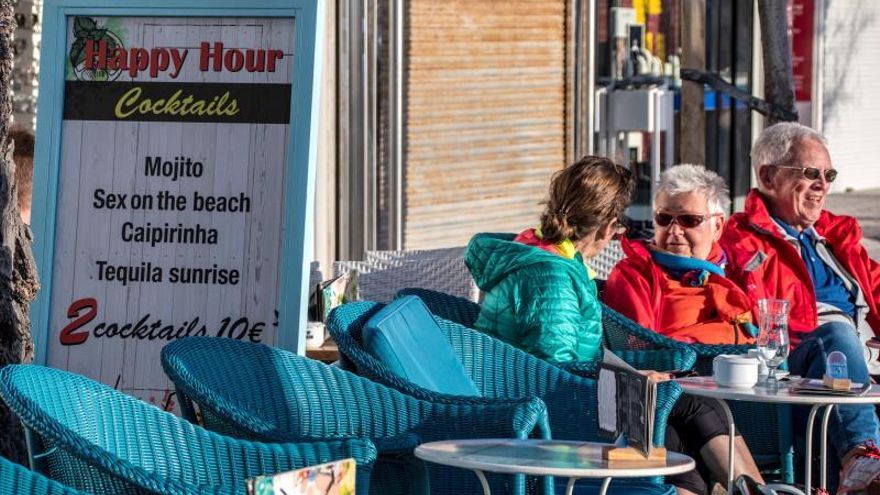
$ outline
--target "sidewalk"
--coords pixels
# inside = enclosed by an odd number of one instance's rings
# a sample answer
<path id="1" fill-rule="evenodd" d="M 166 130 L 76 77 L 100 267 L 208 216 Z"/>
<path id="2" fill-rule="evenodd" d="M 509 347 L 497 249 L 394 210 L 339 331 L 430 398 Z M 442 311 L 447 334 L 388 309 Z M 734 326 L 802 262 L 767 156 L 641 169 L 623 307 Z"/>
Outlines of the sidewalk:
<path id="1" fill-rule="evenodd" d="M 873 259 L 880 261 L 880 189 L 869 190 L 847 193 L 837 193 L 827 196 L 826 209 L 833 213 L 849 215 L 856 217 L 863 231 L 863 243 Z"/>

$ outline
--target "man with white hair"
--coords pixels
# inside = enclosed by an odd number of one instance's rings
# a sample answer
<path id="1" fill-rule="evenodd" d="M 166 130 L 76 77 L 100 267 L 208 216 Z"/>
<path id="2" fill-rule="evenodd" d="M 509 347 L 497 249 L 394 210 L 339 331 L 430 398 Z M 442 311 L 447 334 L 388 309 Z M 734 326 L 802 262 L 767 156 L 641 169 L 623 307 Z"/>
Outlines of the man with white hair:
<path id="1" fill-rule="evenodd" d="M 762 298 L 786 299 L 790 303 L 789 328 L 793 350 L 788 362 L 792 373 L 819 379 L 825 372 L 825 357 L 836 349 L 847 356 L 849 377 L 855 382 L 868 382 L 870 357 L 863 343 L 880 332 L 880 264 L 870 258 L 861 243 L 862 232 L 855 218 L 835 215 L 823 209 L 830 186 L 838 174 L 832 165 L 825 138 L 814 130 L 796 123 L 780 123 L 765 129 L 753 147 L 752 162 L 759 186 L 748 194 L 744 212 L 733 215 L 725 226 L 720 242 L 728 257 L 727 276 L 743 289 L 753 304 Z M 843 467 L 840 489 L 847 491 L 866 487 L 855 478 L 875 479 L 880 472 L 880 435 L 877 417 L 872 406 L 838 406 L 833 411 L 830 437 Z M 869 491 L 880 493 L 875 482 Z"/>

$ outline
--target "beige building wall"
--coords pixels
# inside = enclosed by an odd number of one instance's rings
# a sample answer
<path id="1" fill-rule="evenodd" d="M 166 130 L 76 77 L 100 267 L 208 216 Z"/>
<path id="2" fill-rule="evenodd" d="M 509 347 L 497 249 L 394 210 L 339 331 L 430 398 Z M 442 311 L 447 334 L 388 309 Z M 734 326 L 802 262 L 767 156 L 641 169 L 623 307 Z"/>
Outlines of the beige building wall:
<path id="1" fill-rule="evenodd" d="M 833 191 L 860 190 L 880 187 L 880 163 L 877 158 L 876 130 L 880 122 L 880 48 L 880 3 L 875 0 L 825 0 L 824 23 L 820 23 L 819 36 L 823 36 L 822 63 L 820 70 L 822 81 L 822 131 L 829 140 L 833 164 L 842 172 L 833 186 Z"/>

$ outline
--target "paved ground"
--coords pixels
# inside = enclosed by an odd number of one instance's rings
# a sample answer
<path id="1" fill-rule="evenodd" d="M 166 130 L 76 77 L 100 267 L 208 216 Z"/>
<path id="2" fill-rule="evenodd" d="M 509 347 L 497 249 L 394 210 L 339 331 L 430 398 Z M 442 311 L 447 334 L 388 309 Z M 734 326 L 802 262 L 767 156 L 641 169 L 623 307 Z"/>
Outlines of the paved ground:
<path id="1" fill-rule="evenodd" d="M 831 213 L 852 215 L 858 219 L 864 234 L 863 243 L 873 259 L 880 261 L 880 189 L 832 194 L 827 198 L 826 207 Z"/>

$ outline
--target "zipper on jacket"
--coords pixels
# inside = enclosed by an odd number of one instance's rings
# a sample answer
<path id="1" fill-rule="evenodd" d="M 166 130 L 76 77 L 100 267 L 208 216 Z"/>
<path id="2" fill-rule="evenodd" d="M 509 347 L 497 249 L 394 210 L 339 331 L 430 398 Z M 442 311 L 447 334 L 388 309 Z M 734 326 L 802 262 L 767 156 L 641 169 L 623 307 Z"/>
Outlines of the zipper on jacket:
<path id="1" fill-rule="evenodd" d="M 788 248 L 793 251 L 802 262 L 798 269 L 804 273 L 800 273 L 800 278 L 805 281 L 805 284 L 813 296 L 805 296 L 802 292 L 802 297 L 807 301 L 815 297 L 815 288 L 811 277 L 807 269 L 799 248 L 795 248 L 786 237 L 781 236 L 778 232 L 774 233 L 766 230 L 754 223 L 750 223 L 750 226 L 760 233 L 767 235 L 776 242 L 781 242 Z M 810 305 L 806 304 L 802 310 L 803 316 L 812 316 L 812 326 L 815 328 L 818 324 L 818 310 L 814 302 L 813 306 L 814 310 L 811 314 L 807 314 Z M 793 306 L 794 301 L 789 301 L 790 305 Z M 792 306 L 790 309 L 794 309 Z"/>

